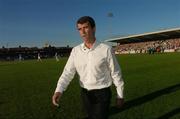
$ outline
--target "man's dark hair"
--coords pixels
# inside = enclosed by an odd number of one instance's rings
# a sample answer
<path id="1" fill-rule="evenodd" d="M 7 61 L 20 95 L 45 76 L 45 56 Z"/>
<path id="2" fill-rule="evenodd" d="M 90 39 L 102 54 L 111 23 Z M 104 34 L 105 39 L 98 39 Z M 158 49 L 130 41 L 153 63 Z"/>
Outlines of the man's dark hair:
<path id="1" fill-rule="evenodd" d="M 84 16 L 82 17 L 77 20 L 77 24 L 83 24 L 88 22 L 89 24 L 90 22 L 90 25 L 93 29 L 95 26 L 95 22 L 93 18 L 89 16 Z"/>

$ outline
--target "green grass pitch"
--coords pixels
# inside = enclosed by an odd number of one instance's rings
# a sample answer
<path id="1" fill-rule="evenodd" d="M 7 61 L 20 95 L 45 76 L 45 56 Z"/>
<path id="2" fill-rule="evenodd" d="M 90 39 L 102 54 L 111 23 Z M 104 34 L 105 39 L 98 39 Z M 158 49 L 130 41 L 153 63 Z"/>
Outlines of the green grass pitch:
<path id="1" fill-rule="evenodd" d="M 52 107 L 51 98 L 54 92 L 56 85 L 58 79 L 63 70 L 63 68 L 68 58 L 61 58 L 59 62 L 56 62 L 55 59 L 47 59 L 40 62 L 35 61 L 37 60 L 31 60 L 19 62 L 18 61 L 6 62 L 0 62 L 0 119 L 79 119 L 83 117 L 84 113 L 82 109 L 80 94 L 80 87 L 78 83 L 78 76 L 76 75 L 61 99 L 59 108 Z M 114 85 L 112 88 L 113 96 L 110 111 L 110 119 L 180 119 L 180 53 L 168 53 L 166 54 L 158 54 L 150 55 L 146 54 L 126 55 L 118 55 L 117 58 L 121 66 L 124 80 L 125 82 L 125 104 L 123 108 L 119 110 L 115 109 L 114 106 L 116 94 Z"/>

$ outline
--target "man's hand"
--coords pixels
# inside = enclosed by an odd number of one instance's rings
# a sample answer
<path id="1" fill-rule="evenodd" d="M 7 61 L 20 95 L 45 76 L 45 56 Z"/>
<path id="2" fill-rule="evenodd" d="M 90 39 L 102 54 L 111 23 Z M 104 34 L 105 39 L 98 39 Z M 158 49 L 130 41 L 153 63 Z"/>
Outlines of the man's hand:
<path id="1" fill-rule="evenodd" d="M 122 108 L 122 107 L 124 103 L 124 99 L 122 98 L 117 98 L 116 101 L 116 107 L 118 108 Z"/>
<path id="2" fill-rule="evenodd" d="M 62 93 L 58 92 L 54 93 L 54 95 L 52 97 L 52 101 L 53 105 L 57 106 L 58 108 L 59 106 L 59 101 L 62 95 Z"/>

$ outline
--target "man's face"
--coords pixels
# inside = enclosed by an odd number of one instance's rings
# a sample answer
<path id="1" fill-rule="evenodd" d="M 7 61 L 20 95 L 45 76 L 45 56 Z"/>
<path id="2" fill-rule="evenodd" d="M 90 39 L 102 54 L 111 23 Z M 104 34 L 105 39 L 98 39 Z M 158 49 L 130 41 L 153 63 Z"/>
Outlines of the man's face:
<path id="1" fill-rule="evenodd" d="M 93 29 L 88 22 L 87 23 L 79 24 L 77 24 L 77 28 L 80 34 L 80 35 L 84 41 L 85 42 L 89 42 L 89 41 L 93 40 L 95 32 L 95 26 Z"/>

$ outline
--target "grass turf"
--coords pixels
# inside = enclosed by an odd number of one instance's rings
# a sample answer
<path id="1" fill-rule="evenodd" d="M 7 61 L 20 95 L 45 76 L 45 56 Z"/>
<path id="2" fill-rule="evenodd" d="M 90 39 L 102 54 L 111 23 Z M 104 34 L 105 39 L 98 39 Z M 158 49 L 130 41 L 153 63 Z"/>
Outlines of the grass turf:
<path id="1" fill-rule="evenodd" d="M 78 76 L 76 75 L 74 79 L 70 84 L 67 90 L 64 94 L 60 102 L 60 108 L 56 108 L 52 106 L 51 101 L 51 97 L 54 91 L 58 79 L 63 70 L 63 68 L 68 58 L 63 58 L 58 62 L 56 62 L 55 59 L 47 59 L 42 62 L 38 62 L 35 60 L 24 61 L 20 62 L 16 61 L 12 62 L 0 62 L 0 119 L 70 119 L 81 119 L 84 115 L 82 108 L 80 94 L 80 88 L 78 82 Z M 180 53 L 169 53 L 165 54 L 156 54 L 152 55 L 144 54 L 128 55 L 124 55 L 116 56 L 121 66 L 124 80 L 125 82 L 125 100 L 126 102 L 123 108 L 119 110 L 115 109 L 114 106 L 116 94 L 115 88 L 116 87 L 112 86 L 113 95 L 110 113 L 110 119 L 168 119 L 166 118 L 175 119 L 180 119 L 180 75 L 179 77 L 180 69 Z"/>

